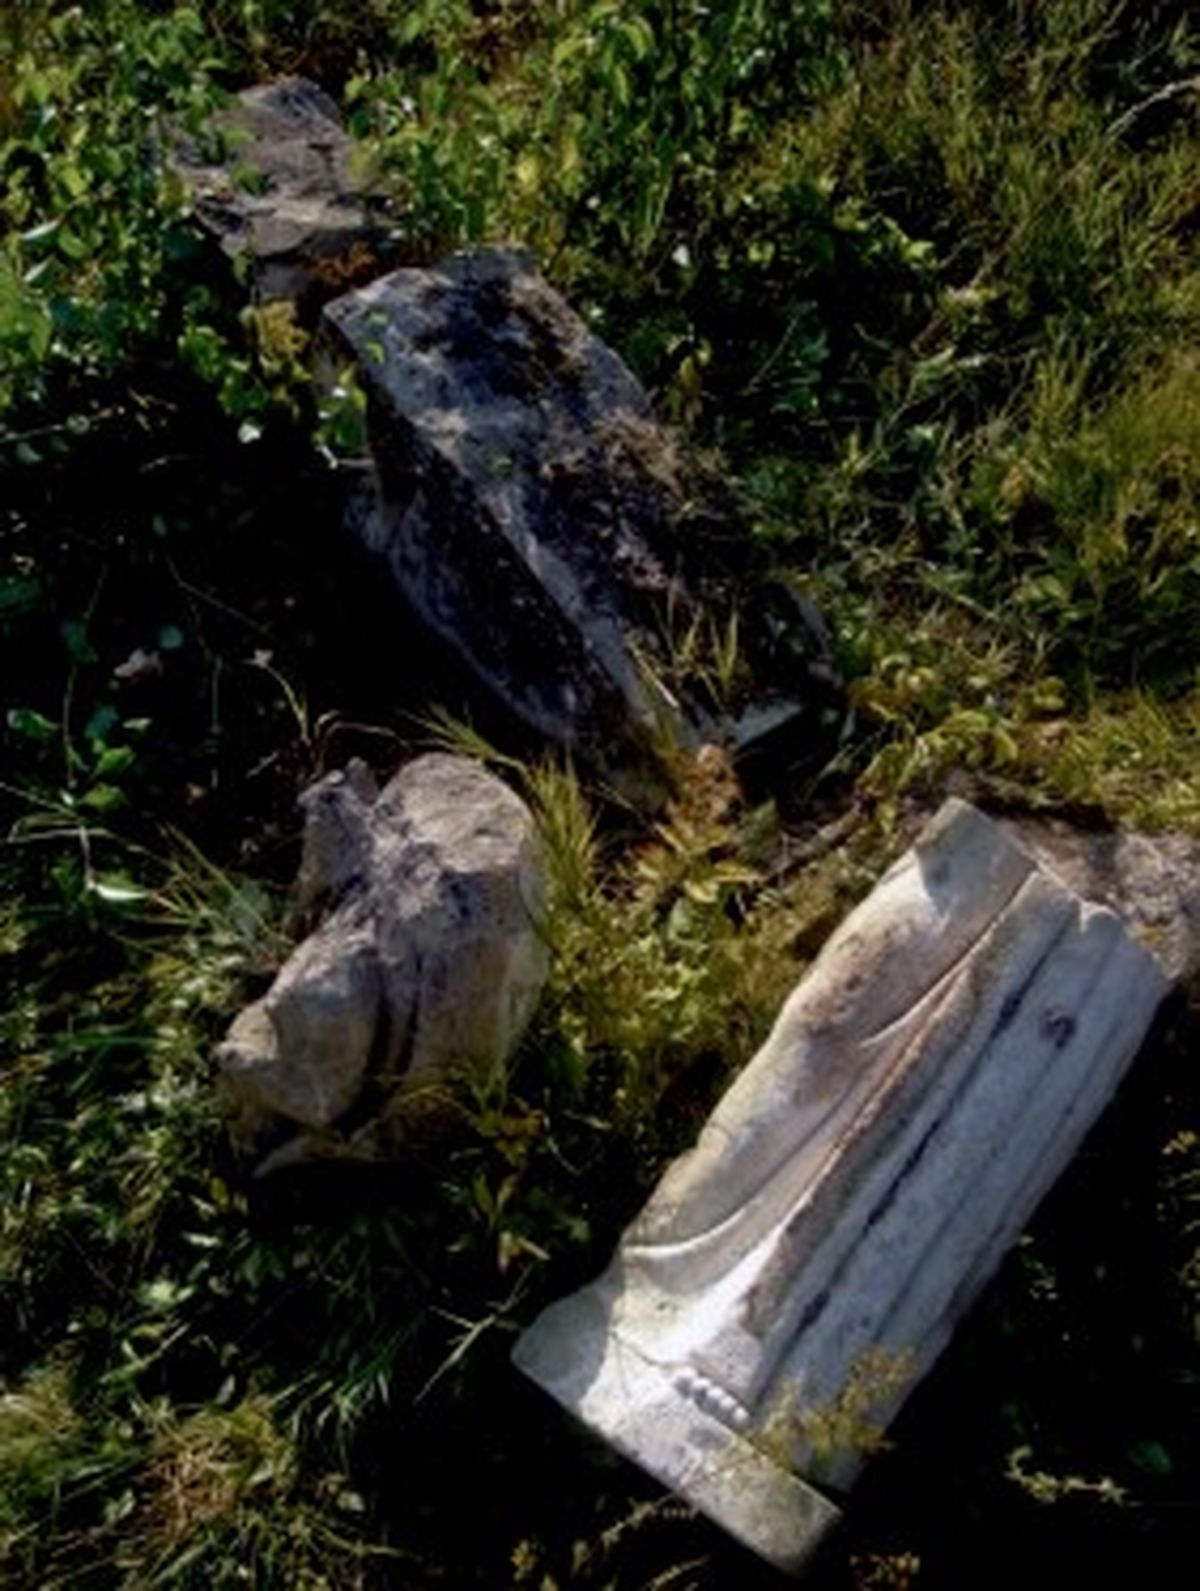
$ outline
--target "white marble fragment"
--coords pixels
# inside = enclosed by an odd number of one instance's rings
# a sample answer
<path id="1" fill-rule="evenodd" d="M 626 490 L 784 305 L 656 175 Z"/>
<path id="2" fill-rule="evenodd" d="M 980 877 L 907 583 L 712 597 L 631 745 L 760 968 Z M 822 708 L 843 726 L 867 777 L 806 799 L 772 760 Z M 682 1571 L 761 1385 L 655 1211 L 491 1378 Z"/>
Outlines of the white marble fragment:
<path id="1" fill-rule="evenodd" d="M 1077 1148 L 1139 1047 L 1170 980 L 1109 908 L 1088 903 L 1043 867 L 1013 836 L 966 803 L 952 799 L 837 932 L 786 1003 L 768 1041 L 720 1101 L 694 1148 L 671 1166 L 598 1281 L 547 1310 L 517 1343 L 516 1364 L 589 1425 L 776 1566 L 797 1572 L 839 1514 L 823 1488 L 844 1490 L 913 1383 L 932 1365 L 954 1326 Z"/>

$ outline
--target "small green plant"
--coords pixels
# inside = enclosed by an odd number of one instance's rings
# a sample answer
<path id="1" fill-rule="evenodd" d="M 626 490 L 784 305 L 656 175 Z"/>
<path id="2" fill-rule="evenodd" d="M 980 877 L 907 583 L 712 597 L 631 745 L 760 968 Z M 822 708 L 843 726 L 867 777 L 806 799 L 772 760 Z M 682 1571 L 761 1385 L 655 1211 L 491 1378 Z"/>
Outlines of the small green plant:
<path id="1" fill-rule="evenodd" d="M 1042 1505 L 1052 1504 L 1067 1496 L 1091 1496 L 1103 1503 L 1114 1506 L 1126 1506 L 1129 1501 L 1127 1491 L 1107 1476 L 1094 1481 L 1078 1475 L 1055 1475 L 1043 1470 L 1031 1470 L 1027 1466 L 1034 1453 L 1031 1448 L 1025 1446 L 1014 1450 L 1009 1456 L 1006 1474 L 1008 1479 Z"/>
<path id="2" fill-rule="evenodd" d="M 362 460 L 367 450 L 366 413 L 367 402 L 366 394 L 353 367 L 347 366 L 338 373 L 336 379 L 322 387 L 318 399 L 318 415 L 315 438 L 318 449 L 328 464 L 335 467 L 340 463 Z"/>
<path id="3" fill-rule="evenodd" d="M 874 1347 L 858 1357 L 841 1387 L 833 1397 L 814 1407 L 800 1388 L 782 1390 L 776 1407 L 768 1413 L 757 1440 L 781 1464 L 795 1468 L 811 1478 L 836 1483 L 847 1467 L 887 1446 L 883 1428 L 878 1419 L 879 1410 L 890 1414 L 914 1375 L 914 1356 Z"/>

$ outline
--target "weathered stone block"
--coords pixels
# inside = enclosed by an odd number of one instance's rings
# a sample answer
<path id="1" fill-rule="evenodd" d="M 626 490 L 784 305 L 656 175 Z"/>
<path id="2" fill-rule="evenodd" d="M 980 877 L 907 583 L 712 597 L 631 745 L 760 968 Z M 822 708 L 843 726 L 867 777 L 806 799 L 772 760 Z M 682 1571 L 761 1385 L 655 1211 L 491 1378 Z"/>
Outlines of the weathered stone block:
<path id="1" fill-rule="evenodd" d="M 965 803 L 951 800 L 835 935 L 787 1002 L 768 1041 L 717 1106 L 694 1149 L 670 1168 L 600 1280 L 547 1311 L 518 1342 L 516 1363 L 592 1427 L 774 1564 L 797 1571 L 838 1514 L 825 1489 L 849 1485 L 874 1434 L 937 1356 L 951 1331 L 1072 1155 L 1138 1049 L 1169 982 L 1165 972 L 1111 910 L 1084 901 L 1002 828 Z"/>
<path id="2" fill-rule="evenodd" d="M 1005 820 L 1004 826 L 1049 870 L 1085 898 L 1110 907 L 1122 918 L 1130 932 L 1150 949 L 1169 975 L 1183 985 L 1200 973 L 1200 841 L 1180 833 L 1080 829 L 1055 818 L 1024 818 Z"/>
<path id="3" fill-rule="evenodd" d="M 218 1054 L 224 1093 L 235 1112 L 240 1138 L 251 1147 L 286 1134 L 265 1168 L 307 1158 L 373 1158 L 391 1151 L 403 1137 L 404 1109 L 416 1086 L 444 1082 L 462 1069 L 502 1066 L 521 1035 L 544 982 L 548 959 L 539 919 L 544 905 L 544 875 L 533 819 L 521 799 L 486 770 L 464 758 L 431 754 L 406 765 L 379 794 L 362 765 L 324 779 L 305 794 L 306 828 L 300 879 L 301 906 L 320 913 L 319 925 L 286 962 L 268 993 L 238 1016 Z"/>
<path id="4" fill-rule="evenodd" d="M 521 251 L 494 249 L 459 255 L 432 269 L 398 271 L 326 306 L 327 356 L 335 369 L 353 362 L 367 391 L 374 472 L 349 517 L 356 535 L 385 562 L 409 603 L 505 705 L 524 722 L 628 784 L 648 774 L 663 748 L 692 749 L 715 732 L 709 705 L 687 670 L 683 637 L 719 620 L 719 600 L 694 580 L 687 559 L 719 534 L 715 487 L 652 417 L 646 395 L 620 358 L 590 332 Z"/>

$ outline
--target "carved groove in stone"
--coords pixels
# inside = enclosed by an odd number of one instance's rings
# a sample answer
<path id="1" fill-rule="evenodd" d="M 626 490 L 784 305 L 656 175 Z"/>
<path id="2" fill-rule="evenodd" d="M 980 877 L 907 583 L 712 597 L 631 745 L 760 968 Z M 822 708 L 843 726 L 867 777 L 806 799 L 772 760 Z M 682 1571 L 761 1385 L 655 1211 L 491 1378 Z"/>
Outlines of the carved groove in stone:
<path id="1" fill-rule="evenodd" d="M 692 1151 L 671 1166 L 599 1281 L 547 1311 L 519 1341 L 515 1362 L 570 1410 L 776 1565 L 796 1571 L 837 1516 L 836 1507 L 801 1475 L 841 1488 L 855 1478 L 873 1429 L 891 1417 L 1072 1155 L 1136 1053 L 1169 981 L 1111 910 L 1085 902 L 999 827 L 966 803 L 951 800 L 837 932 L 787 1002 L 766 1044 L 721 1100 Z"/>

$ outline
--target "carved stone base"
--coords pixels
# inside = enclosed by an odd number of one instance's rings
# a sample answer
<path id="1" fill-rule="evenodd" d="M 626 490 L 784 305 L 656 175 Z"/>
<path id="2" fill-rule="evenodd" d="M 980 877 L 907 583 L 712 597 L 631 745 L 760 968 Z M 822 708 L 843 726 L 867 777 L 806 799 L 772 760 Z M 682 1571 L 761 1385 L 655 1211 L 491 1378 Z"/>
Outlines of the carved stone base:
<path id="1" fill-rule="evenodd" d="M 551 1307 L 519 1341 L 513 1359 L 521 1369 L 616 1448 L 714 1520 L 738 1540 L 784 1572 L 798 1573 L 840 1516 L 839 1507 L 788 1467 L 750 1430 L 746 1412 L 694 1370 L 657 1364 L 611 1327 L 618 1288 L 615 1266 L 604 1279 Z"/>
<path id="2" fill-rule="evenodd" d="M 1169 980 L 1112 910 L 1086 902 L 1000 827 L 962 801 L 950 801 L 835 935 L 787 1002 L 767 1043 L 718 1104 L 695 1148 L 671 1166 L 599 1281 L 545 1312 L 517 1344 L 516 1364 L 592 1427 L 777 1567 L 800 1569 L 838 1513 L 813 1484 L 845 1489 L 914 1383 L 931 1366 L 957 1323 L 1080 1143 L 1140 1046 Z"/>

